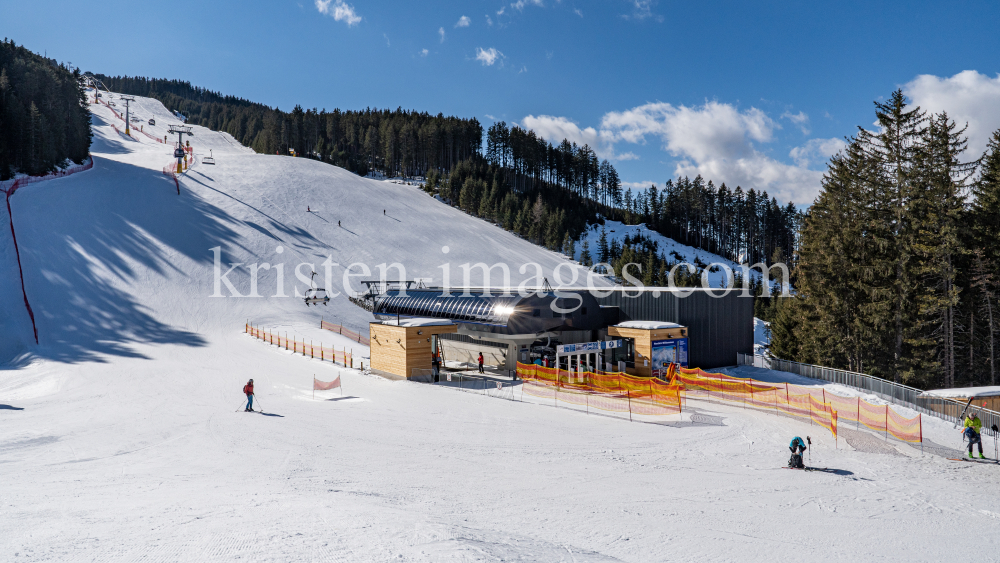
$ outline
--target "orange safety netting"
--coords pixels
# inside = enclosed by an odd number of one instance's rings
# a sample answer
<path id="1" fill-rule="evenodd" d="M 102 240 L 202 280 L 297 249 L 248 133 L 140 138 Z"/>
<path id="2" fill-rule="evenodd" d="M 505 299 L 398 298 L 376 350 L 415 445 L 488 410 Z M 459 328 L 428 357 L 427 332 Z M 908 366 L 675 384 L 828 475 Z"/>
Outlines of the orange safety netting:
<path id="1" fill-rule="evenodd" d="M 591 372 L 572 372 L 518 362 L 517 367 L 518 376 L 523 380 L 523 391 L 532 396 L 564 402 L 611 412 L 628 412 L 632 414 L 657 415 L 677 414 L 681 412 L 681 386 L 667 383 L 657 379 L 634 377 L 623 373 Z"/>
<path id="2" fill-rule="evenodd" d="M 309 357 L 340 364 L 351 368 L 354 354 L 346 349 L 339 351 L 332 347 L 316 346 L 311 343 L 306 343 L 304 340 L 300 342 L 293 338 L 291 339 L 254 327 L 248 324 L 245 329 L 248 334 L 263 341 Z"/>
<path id="3" fill-rule="evenodd" d="M 873 430 L 884 432 L 902 441 L 918 443 L 922 442 L 922 417 L 906 418 L 887 405 L 873 405 L 858 397 L 841 397 L 825 390 L 785 383 L 770 383 L 749 379 L 736 378 L 720 373 L 709 373 L 699 369 L 680 368 L 677 373 L 677 381 L 683 383 L 689 393 L 701 393 L 714 398 L 744 403 L 759 408 L 772 408 L 776 411 L 804 418 L 809 418 L 827 427 L 836 426 L 835 422 L 844 420 L 858 422 Z M 823 413 L 828 411 L 835 416 L 831 417 Z"/>
<path id="4" fill-rule="evenodd" d="M 679 368 L 676 372 L 676 380 L 684 385 L 689 394 L 738 403 L 748 406 L 808 419 L 827 429 L 836 437 L 838 416 L 836 409 L 823 396 L 817 397 L 809 390 L 783 384 L 767 383 L 750 379 L 736 378 L 720 373 L 709 373 L 699 369 Z"/>

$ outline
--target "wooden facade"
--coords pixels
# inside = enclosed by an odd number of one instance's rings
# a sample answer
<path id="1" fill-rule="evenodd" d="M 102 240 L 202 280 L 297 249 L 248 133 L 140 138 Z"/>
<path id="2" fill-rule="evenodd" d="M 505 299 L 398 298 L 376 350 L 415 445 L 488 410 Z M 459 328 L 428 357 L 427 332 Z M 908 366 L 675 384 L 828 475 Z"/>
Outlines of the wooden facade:
<path id="1" fill-rule="evenodd" d="M 633 339 L 635 346 L 635 368 L 627 368 L 625 373 L 649 378 L 652 374 L 651 360 L 652 356 L 652 341 L 659 340 L 689 337 L 686 327 L 680 326 L 671 328 L 649 329 L 629 328 L 613 326 L 607 328 L 607 335 L 613 339 L 620 338 Z"/>
<path id="2" fill-rule="evenodd" d="M 436 334 L 453 333 L 457 332 L 457 325 L 401 326 L 371 322 L 370 327 L 371 368 L 407 378 L 412 377 L 413 369 L 431 369 L 432 348 L 431 336 Z"/>

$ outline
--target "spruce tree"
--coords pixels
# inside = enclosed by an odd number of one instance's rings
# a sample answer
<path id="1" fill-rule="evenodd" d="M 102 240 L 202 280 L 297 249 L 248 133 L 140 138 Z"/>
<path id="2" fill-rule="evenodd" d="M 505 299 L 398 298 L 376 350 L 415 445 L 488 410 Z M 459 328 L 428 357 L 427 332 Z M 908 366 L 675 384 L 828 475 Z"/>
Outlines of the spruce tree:
<path id="1" fill-rule="evenodd" d="M 908 297 L 916 305 L 916 314 L 905 335 L 909 349 L 905 373 L 906 379 L 926 384 L 937 383 L 937 375 L 945 387 L 953 387 L 955 383 L 956 361 L 956 333 L 960 321 L 955 317 L 958 310 L 960 289 L 956 284 L 959 263 L 965 251 L 960 234 L 962 224 L 964 183 L 973 170 L 976 163 L 961 163 L 960 157 L 967 145 L 963 129 L 959 130 L 944 112 L 931 118 L 914 158 L 910 194 L 906 208 L 907 222 L 906 244 L 912 254 L 908 266 L 910 273 L 907 277 L 915 282 Z"/>
<path id="2" fill-rule="evenodd" d="M 593 264 L 592 259 L 589 248 L 589 242 L 586 240 L 583 241 L 582 248 L 579 262 L 586 267 L 591 267 Z"/>
<path id="3" fill-rule="evenodd" d="M 906 210 L 912 187 L 912 173 L 913 163 L 925 130 L 926 117 L 919 107 L 907 111 L 906 99 L 901 89 L 897 89 L 887 102 L 875 102 L 877 120 L 881 129 L 877 134 L 859 127 L 858 140 L 868 157 L 880 165 L 879 173 L 874 179 L 879 193 L 878 199 L 888 204 L 891 221 L 890 237 L 891 251 L 882 256 L 884 261 L 872 264 L 878 271 L 890 264 L 894 275 L 892 283 L 893 299 L 892 311 L 893 341 L 893 365 L 891 369 L 894 381 L 899 381 L 906 368 L 904 342 L 905 327 L 911 322 L 914 311 L 908 295 L 914 282 L 908 278 L 908 261 L 912 250 L 906 246 L 907 214 Z"/>

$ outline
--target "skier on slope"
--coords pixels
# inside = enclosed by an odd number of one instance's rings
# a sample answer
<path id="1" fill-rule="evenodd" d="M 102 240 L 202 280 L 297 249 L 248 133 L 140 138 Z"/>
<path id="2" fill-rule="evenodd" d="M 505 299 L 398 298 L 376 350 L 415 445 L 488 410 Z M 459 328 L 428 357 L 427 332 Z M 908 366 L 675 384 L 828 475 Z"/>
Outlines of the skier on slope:
<path id="1" fill-rule="evenodd" d="M 802 461 L 802 453 L 804 453 L 807 448 L 806 444 L 800 437 L 796 436 L 791 442 L 789 448 L 791 450 L 792 454 L 789 461 L 789 467 L 801 469 L 805 467 Z"/>
<path id="2" fill-rule="evenodd" d="M 481 351 L 478 356 L 478 371 L 479 373 L 484 374 L 484 357 Z"/>
<path id="3" fill-rule="evenodd" d="M 973 445 L 978 444 L 980 458 L 985 460 L 982 443 L 980 432 L 981 433 L 982 422 L 974 412 L 968 414 L 965 420 L 963 430 L 963 435 L 968 439 L 969 447 L 968 457 L 973 459 Z"/>
<path id="4" fill-rule="evenodd" d="M 244 386 L 243 391 L 246 395 L 248 400 L 245 412 L 254 412 L 252 406 L 253 403 L 254 389 L 253 379 L 250 379 L 246 385 Z"/>

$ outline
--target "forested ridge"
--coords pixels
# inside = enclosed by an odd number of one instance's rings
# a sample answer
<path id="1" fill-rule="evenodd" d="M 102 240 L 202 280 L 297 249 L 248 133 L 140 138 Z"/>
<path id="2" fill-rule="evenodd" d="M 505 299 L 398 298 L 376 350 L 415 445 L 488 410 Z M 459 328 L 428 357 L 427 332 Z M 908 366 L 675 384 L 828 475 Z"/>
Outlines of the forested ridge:
<path id="1" fill-rule="evenodd" d="M 594 149 L 564 140 L 555 145 L 520 126 L 497 122 L 485 132 L 477 120 L 401 110 L 304 110 L 297 105 L 290 113 L 174 80 L 96 75 L 113 91 L 154 98 L 186 116 L 189 122 L 232 134 L 237 140 L 261 153 L 305 156 L 338 165 L 362 175 L 374 170 L 387 176 L 427 176 L 427 190 L 469 213 L 494 222 L 537 243 L 569 253 L 585 228 L 608 218 L 632 224 L 646 223 L 650 228 L 687 244 L 736 260 L 741 254 L 752 263 L 792 254 L 799 214 L 791 204 L 782 205 L 764 192 L 717 186 L 701 178 L 668 180 L 663 189 L 625 190 L 612 163 L 598 158 Z M 643 277 L 660 280 L 659 272 L 675 262 L 649 245 L 627 244 L 608 261 L 620 261 L 622 256 L 634 257 L 641 264 L 653 264 Z"/>
<path id="2" fill-rule="evenodd" d="M 945 113 L 929 115 L 918 107 L 909 107 L 903 93 L 897 90 L 887 102 L 876 102 L 877 131 L 860 128 L 845 150 L 830 160 L 820 194 L 802 224 L 794 276 L 798 296 L 776 300 L 772 328 L 772 352 L 778 357 L 874 374 L 919 387 L 997 384 L 997 334 L 1000 322 L 996 303 L 1000 264 L 1000 131 L 994 132 L 984 155 L 968 155 L 964 125 L 958 125 Z"/>
<path id="3" fill-rule="evenodd" d="M 90 115 L 79 71 L 30 51 L 5 38 L 0 44 L 0 180 L 6 180 L 17 174 L 42 175 L 71 161 L 80 164 L 88 157 L 91 139 Z"/>

